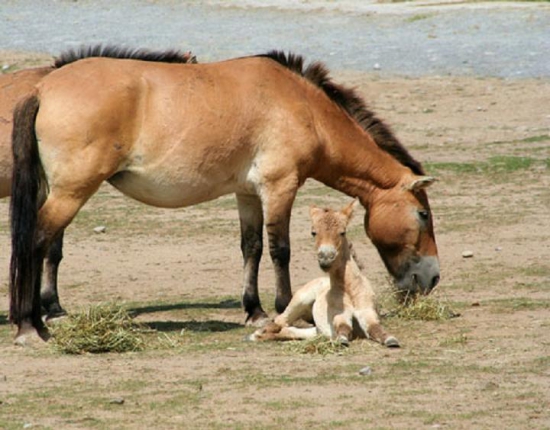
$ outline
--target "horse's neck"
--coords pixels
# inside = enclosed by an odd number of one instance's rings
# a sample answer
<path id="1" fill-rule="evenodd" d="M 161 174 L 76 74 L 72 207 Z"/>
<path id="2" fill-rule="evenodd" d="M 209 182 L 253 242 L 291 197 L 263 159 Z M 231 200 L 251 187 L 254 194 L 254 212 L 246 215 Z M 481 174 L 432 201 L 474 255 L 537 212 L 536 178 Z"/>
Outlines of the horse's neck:
<path id="1" fill-rule="evenodd" d="M 358 124 L 345 114 L 326 116 L 323 112 L 318 115 L 323 116 L 322 120 L 318 121 L 319 133 L 323 149 L 316 164 L 317 170 L 312 174 L 313 178 L 335 189 L 353 197 L 358 197 L 364 205 L 375 190 L 392 188 L 411 176 L 410 170 L 404 166 L 376 144 L 369 134 L 362 130 Z"/>

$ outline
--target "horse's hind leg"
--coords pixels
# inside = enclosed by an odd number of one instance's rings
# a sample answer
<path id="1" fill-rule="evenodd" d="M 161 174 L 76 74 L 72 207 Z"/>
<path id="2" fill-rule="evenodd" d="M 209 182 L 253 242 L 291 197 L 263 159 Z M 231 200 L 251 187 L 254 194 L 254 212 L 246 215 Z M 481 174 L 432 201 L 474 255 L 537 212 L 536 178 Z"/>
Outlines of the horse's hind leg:
<path id="1" fill-rule="evenodd" d="M 41 321 L 42 306 L 40 294 L 41 290 L 43 261 L 47 250 L 53 242 L 70 223 L 82 205 L 93 192 L 88 195 L 64 193 L 57 193 L 53 189 L 46 201 L 39 211 L 37 227 L 35 234 L 35 238 L 32 248 L 30 264 L 22 282 L 32 282 L 32 288 L 30 308 L 26 305 L 16 310 L 16 317 L 14 321 L 18 326 L 15 343 L 23 346 L 37 336 L 45 340 L 49 337 L 48 331 Z"/>
<path id="2" fill-rule="evenodd" d="M 51 319 L 66 315 L 66 311 L 61 307 L 58 292 L 58 273 L 59 265 L 63 257 L 62 251 L 64 231 L 62 230 L 58 237 L 53 241 L 48 250 L 45 262 L 45 276 L 44 283 L 41 290 L 41 300 L 42 306 L 46 319 Z"/>
<path id="3" fill-rule="evenodd" d="M 267 315 L 261 306 L 258 289 L 258 278 L 259 266 L 262 255 L 263 247 L 263 214 L 260 198 L 254 195 L 245 195 L 237 194 L 237 200 L 239 213 L 241 234 L 241 247 L 244 263 L 244 272 L 242 301 L 246 314 L 246 325 L 263 325 L 267 318 Z"/>

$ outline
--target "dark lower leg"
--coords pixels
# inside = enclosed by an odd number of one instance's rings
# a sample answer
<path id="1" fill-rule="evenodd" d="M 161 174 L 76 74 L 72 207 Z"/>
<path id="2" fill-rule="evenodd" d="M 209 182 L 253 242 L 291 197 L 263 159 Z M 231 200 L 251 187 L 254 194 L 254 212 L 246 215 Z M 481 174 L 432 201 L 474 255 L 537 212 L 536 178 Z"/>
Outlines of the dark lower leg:
<path id="1" fill-rule="evenodd" d="M 45 264 L 45 276 L 44 283 L 41 290 L 41 297 L 43 313 L 48 319 L 62 316 L 66 314 L 65 310 L 61 307 L 59 299 L 57 284 L 58 284 L 58 271 L 59 265 L 63 257 L 62 251 L 63 237 L 63 231 L 49 248 Z"/>
<path id="2" fill-rule="evenodd" d="M 238 196 L 237 197 L 239 211 L 241 230 L 241 249 L 244 263 L 243 286 L 243 297 L 242 295 L 243 306 L 246 313 L 246 324 L 253 324 L 268 317 L 261 306 L 258 289 L 258 274 L 263 248 L 263 219 L 261 203 L 257 196 Z"/>
<path id="3" fill-rule="evenodd" d="M 292 298 L 291 286 L 289 269 L 290 255 L 291 255 L 289 243 L 287 242 L 274 239 L 270 236 L 270 254 L 274 265 L 276 280 L 276 293 L 275 306 L 277 313 L 283 313 Z"/>

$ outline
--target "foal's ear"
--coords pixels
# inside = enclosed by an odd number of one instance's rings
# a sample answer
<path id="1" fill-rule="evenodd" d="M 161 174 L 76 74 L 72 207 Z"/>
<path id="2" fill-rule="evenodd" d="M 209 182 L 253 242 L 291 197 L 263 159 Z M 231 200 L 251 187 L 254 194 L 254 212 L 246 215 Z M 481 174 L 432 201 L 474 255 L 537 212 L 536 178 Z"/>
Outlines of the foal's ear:
<path id="1" fill-rule="evenodd" d="M 313 218 L 315 215 L 320 213 L 323 212 L 323 209 L 318 207 L 317 206 L 312 204 L 309 209 L 309 212 L 310 218 Z"/>
<path id="2" fill-rule="evenodd" d="M 415 192 L 413 191 L 418 191 L 426 188 L 438 180 L 434 177 L 430 176 L 421 176 L 419 177 L 418 177 L 409 184 L 406 188 L 406 189 Z"/>
<path id="3" fill-rule="evenodd" d="M 351 218 L 355 209 L 359 203 L 359 199 L 355 198 L 354 200 L 344 207 L 341 211 L 346 217 L 349 221 Z"/>

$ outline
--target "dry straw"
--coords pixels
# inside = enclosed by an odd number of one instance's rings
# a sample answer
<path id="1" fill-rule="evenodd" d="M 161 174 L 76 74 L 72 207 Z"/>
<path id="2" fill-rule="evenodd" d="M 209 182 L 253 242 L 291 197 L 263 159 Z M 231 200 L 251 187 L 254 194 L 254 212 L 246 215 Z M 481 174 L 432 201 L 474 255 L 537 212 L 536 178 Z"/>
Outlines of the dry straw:
<path id="1" fill-rule="evenodd" d="M 119 353 L 124 352 L 139 351 L 143 349 L 145 344 L 142 335 L 145 328 L 135 322 L 124 308 L 116 304 L 103 304 L 97 306 L 93 306 L 84 312 L 70 315 L 55 324 L 51 327 L 52 337 L 51 342 L 54 349 L 62 353 L 69 354 L 99 353 L 114 352 Z"/>
<path id="2" fill-rule="evenodd" d="M 385 307 L 390 309 L 385 316 L 392 318 L 397 318 L 405 320 L 438 321 L 442 321 L 457 317 L 459 314 L 455 313 L 446 303 L 435 296 L 423 296 L 419 295 L 408 297 L 404 300 L 400 301 L 393 296 L 388 300 L 383 300 L 393 304 L 385 303 Z"/>
<path id="3" fill-rule="evenodd" d="M 348 347 L 340 342 L 335 341 L 321 335 L 319 335 L 311 339 L 300 341 L 294 341 L 288 342 L 287 347 L 290 352 L 295 353 L 308 354 L 323 355 L 342 354 L 346 351 Z"/>

